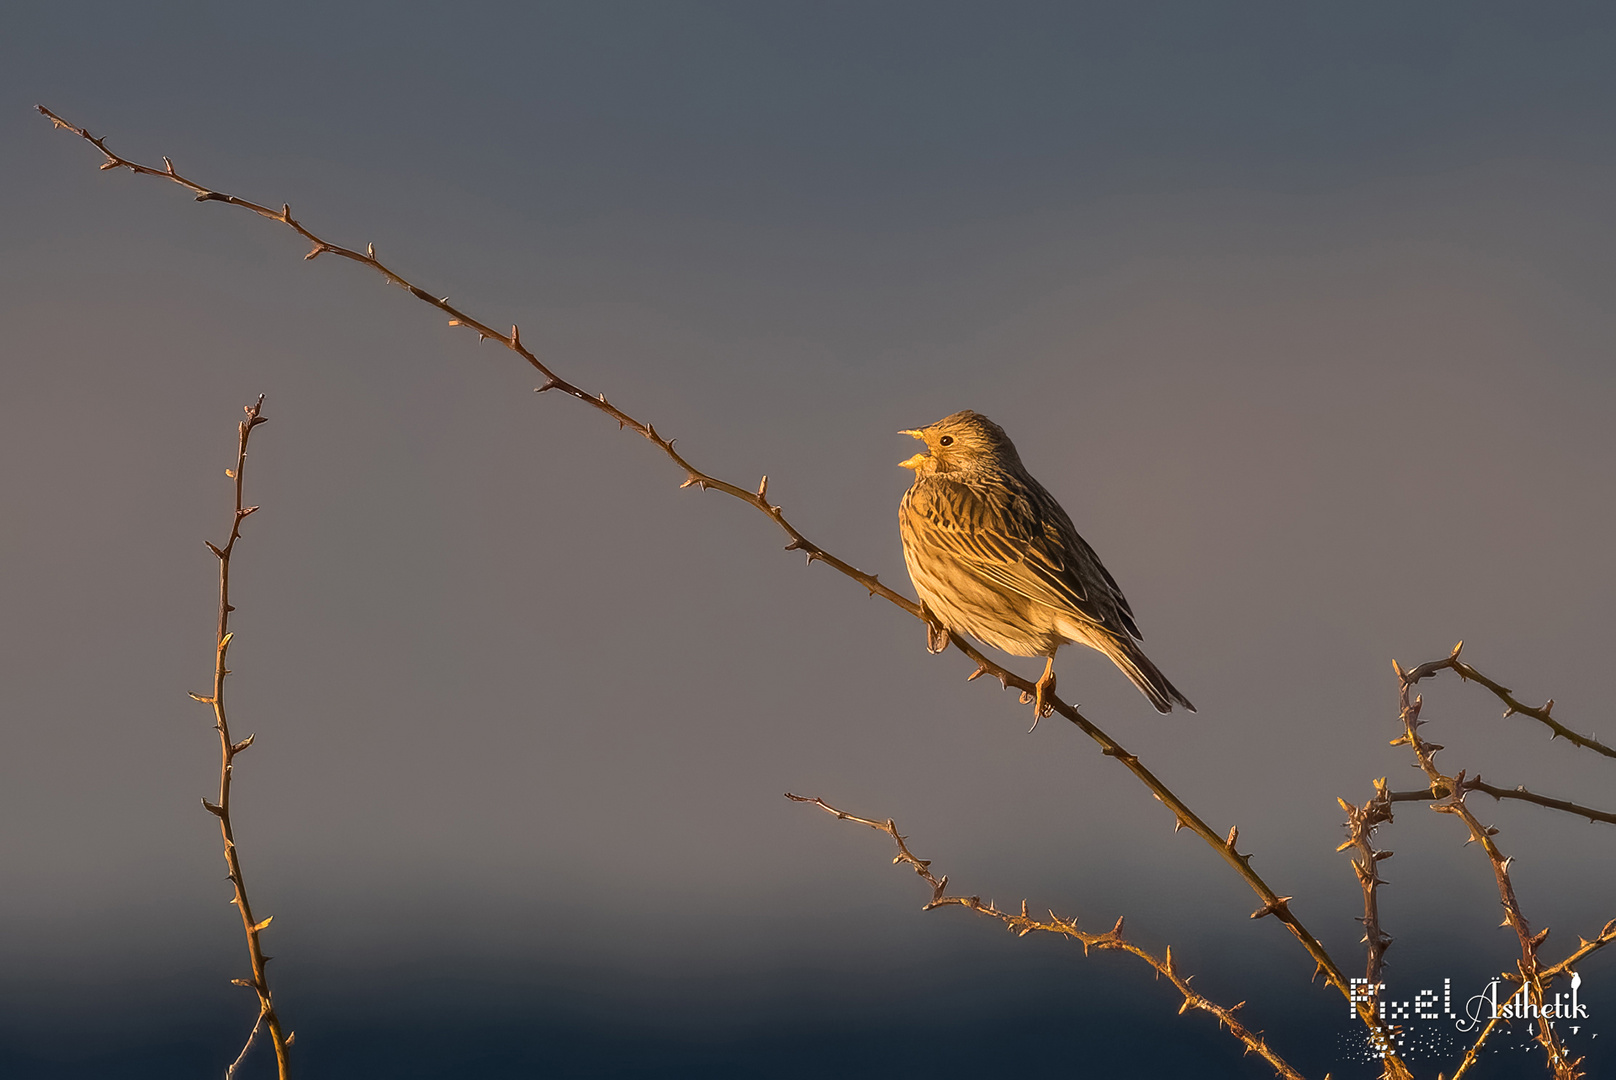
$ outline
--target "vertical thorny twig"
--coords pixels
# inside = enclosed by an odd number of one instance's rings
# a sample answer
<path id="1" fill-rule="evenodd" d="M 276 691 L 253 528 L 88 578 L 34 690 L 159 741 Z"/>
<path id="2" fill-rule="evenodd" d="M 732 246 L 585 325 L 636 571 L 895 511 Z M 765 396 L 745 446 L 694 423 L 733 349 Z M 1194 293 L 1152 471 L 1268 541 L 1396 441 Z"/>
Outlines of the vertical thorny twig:
<path id="1" fill-rule="evenodd" d="M 1338 798 L 1338 802 L 1347 815 L 1348 838 L 1336 851 L 1354 848 L 1353 865 L 1364 899 L 1364 913 L 1359 920 L 1364 928 L 1363 942 L 1366 946 L 1365 998 L 1372 1000 L 1385 964 L 1384 956 L 1394 940 L 1382 929 L 1378 904 L 1378 888 L 1386 882 L 1379 875 L 1379 862 L 1393 855 L 1390 850 L 1378 850 L 1373 845 L 1374 832 L 1378 826 L 1392 821 L 1391 803 L 1385 777 L 1375 782 L 1375 795 L 1360 807 Z M 1395 1032 L 1382 1022 L 1376 1013 L 1365 1014 L 1365 1009 L 1374 1010 L 1374 1000 L 1359 1001 L 1359 1014 L 1366 1024 L 1371 1045 L 1387 1062 L 1386 1076 L 1398 1076 L 1394 1064 Z"/>
<path id="2" fill-rule="evenodd" d="M 260 414 L 264 398 L 261 394 L 255 403 L 245 407 L 246 419 L 239 424 L 238 451 L 235 466 L 226 473 L 234 482 L 235 505 L 228 539 L 222 547 L 206 541 L 219 563 L 219 601 L 212 695 L 189 695 L 212 707 L 221 753 L 218 803 L 202 800 L 204 807 L 219 820 L 228 875 L 234 889 L 233 903 L 238 907 L 249 951 L 252 979 L 232 982 L 255 990 L 259 1000 L 259 1015 L 240 1057 L 227 1069 L 227 1080 L 234 1073 L 261 1026 L 267 1027 L 275 1050 L 280 1080 L 289 1077 L 288 1049 L 293 1037 L 284 1035 L 272 1001 L 265 967 L 270 958 L 262 952 L 260 936 L 273 917 L 255 920 L 245 885 L 231 817 L 231 787 L 234 758 L 253 744 L 253 734 L 238 742 L 232 741 L 225 703 L 225 678 L 231 673 L 225 664 L 233 635 L 229 628 L 230 615 L 235 609 L 230 600 L 231 559 L 243 520 L 259 508 L 243 504 L 243 474 L 251 432 L 267 419 Z"/>

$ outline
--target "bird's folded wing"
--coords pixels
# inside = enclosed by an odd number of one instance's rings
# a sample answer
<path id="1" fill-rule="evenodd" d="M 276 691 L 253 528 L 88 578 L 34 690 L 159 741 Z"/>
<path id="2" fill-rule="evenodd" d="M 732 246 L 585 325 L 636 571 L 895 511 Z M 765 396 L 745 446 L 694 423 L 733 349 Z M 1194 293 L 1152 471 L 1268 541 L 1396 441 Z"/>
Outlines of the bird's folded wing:
<path id="1" fill-rule="evenodd" d="M 1045 605 L 1105 626 L 1109 612 L 1093 601 L 1080 570 L 1064 552 L 1060 527 L 1042 520 L 1030 502 L 1011 493 L 980 489 L 957 483 L 935 483 L 911 490 L 906 523 L 916 542 L 958 562 L 986 582 Z"/>

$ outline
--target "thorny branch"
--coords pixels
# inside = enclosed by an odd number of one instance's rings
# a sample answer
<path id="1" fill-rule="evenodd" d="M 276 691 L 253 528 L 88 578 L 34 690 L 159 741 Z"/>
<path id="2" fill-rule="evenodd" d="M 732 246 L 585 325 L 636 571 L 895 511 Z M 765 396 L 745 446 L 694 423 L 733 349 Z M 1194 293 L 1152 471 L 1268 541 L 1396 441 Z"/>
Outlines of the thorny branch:
<path id="1" fill-rule="evenodd" d="M 199 202 L 217 201 L 235 205 L 287 226 L 310 244 L 307 260 L 327 253 L 363 265 L 448 316 L 450 325 L 464 327 L 478 335 L 478 340 L 493 339 L 515 352 L 545 378 L 537 392 L 559 391 L 600 411 L 653 443 L 686 475 L 682 485 L 721 491 L 746 503 L 773 520 L 790 539 L 786 549 L 804 551 L 808 562 L 822 561 L 916 618 L 927 619 L 922 607 L 862 571 L 809 541 L 768 498 L 768 478 L 765 474 L 756 491 L 703 474 L 675 450 L 673 441 L 610 403 L 604 394 L 593 395 L 562 378 L 525 346 L 515 325 L 507 335 L 473 318 L 443 298 L 417 287 L 377 259 L 373 244 L 363 253 L 326 241 L 294 218 L 287 203 L 278 210 L 210 189 L 179 174 L 167 157 L 161 170 L 125 159 L 108 149 L 103 140 L 71 124 L 43 106 L 36 107 L 58 127 L 69 130 L 94 145 L 104 158 L 101 169 L 127 168 L 133 173 L 165 178 L 191 191 Z M 1250 854 L 1239 853 L 1235 845 L 1238 829 L 1230 829 L 1227 838 L 1212 829 L 1132 754 L 1073 707 L 1053 697 L 1052 709 L 1072 723 L 1138 778 L 1174 815 L 1175 829 L 1190 828 L 1243 879 L 1262 901 L 1251 917 L 1273 916 L 1287 927 L 1313 959 L 1330 984 L 1351 1001 L 1350 984 L 1325 948 L 1288 907 L 1292 897 L 1278 894 L 1249 866 Z M 968 680 L 987 674 L 1029 697 L 1036 692 L 1036 684 L 994 663 L 958 634 L 950 634 L 951 643 L 977 664 Z M 1358 1011 L 1372 1031 L 1378 1028 L 1373 1012 L 1366 1004 Z M 1398 1070 L 1392 1076 L 1408 1075 L 1396 1058 L 1388 1059 Z"/>
<path id="2" fill-rule="evenodd" d="M 1261 1032 L 1251 1032 L 1235 1015 L 1245 1002 L 1224 1008 L 1191 988 L 1191 976 L 1183 975 L 1174 962 L 1170 946 L 1160 958 L 1122 937 L 1123 919 L 1119 918 L 1113 928 L 1102 935 L 1079 930 L 1077 918 L 1063 918 L 1051 911 L 1047 922 L 1031 916 L 1025 899 L 1019 912 L 999 910 L 992 902 L 985 903 L 977 896 L 948 895 L 948 876 L 938 877 L 930 870 L 930 862 L 914 856 L 891 818 L 883 822 L 854 815 L 833 807 L 821 799 L 785 793 L 790 801 L 815 805 L 839 819 L 860 823 L 891 837 L 898 851 L 892 862 L 910 866 L 932 889 L 932 899 L 921 909 L 927 911 L 946 906 L 959 906 L 1000 921 L 1020 937 L 1038 930 L 1078 941 L 1087 956 L 1089 949 L 1124 951 L 1141 959 L 1173 984 L 1183 998 L 1180 1015 L 1194 1008 L 1211 1013 L 1246 1046 L 1246 1053 L 1258 1053 L 1285 1080 L 1302 1080 L 1301 1075 L 1268 1046 Z"/>
<path id="3" fill-rule="evenodd" d="M 1482 1028 L 1473 1044 L 1468 1048 L 1465 1055 L 1454 1073 L 1453 1080 L 1460 1080 L 1479 1060 L 1482 1049 L 1487 1040 L 1497 1026 L 1501 1021 L 1499 1017 L 1493 1016 Z"/>
<path id="4" fill-rule="evenodd" d="M 1400 718 L 1405 732 L 1392 745 L 1408 744 L 1435 790 L 1447 791 L 1446 796 L 1430 805 L 1434 811 L 1458 816 L 1469 830 L 1471 842 L 1479 844 L 1491 864 L 1505 916 L 1501 925 L 1515 930 L 1521 953 L 1515 973 L 1505 973 L 1505 977 L 1524 986 L 1528 1000 L 1542 1016 L 1547 989 L 1555 975 L 1566 971 L 1572 959 L 1546 968 L 1537 955 L 1549 932 L 1547 928 L 1534 933 L 1520 909 L 1508 868 L 1513 858 L 1504 856 L 1493 839 L 1498 830 L 1481 824 L 1466 802 L 1467 788 L 1463 769 L 1451 777 L 1442 773 L 1435 760 L 1443 746 L 1428 742 L 1418 731 L 1427 721 L 1419 719 L 1424 699 L 1412 695 L 1412 687 L 1420 680 L 1443 669 L 1452 669 L 1468 679 L 1475 672 L 1459 660 L 1462 641 L 1445 660 L 1423 664 L 1406 673 L 1394 660 L 1393 666 L 1399 681 Z M 1575 1080 L 1580 1077 L 1579 1062 L 1568 1058 L 1552 1024 L 1538 1021 L 1533 1024 L 1535 1035 L 1557 1080 Z M 1606 944 L 1604 931 L 1596 942 L 1585 942 L 1576 955 L 1578 960 Z M 1466 1059 L 1465 1068 L 1474 1057 L 1474 1047 Z M 1616 930 L 1616 920 L 1604 930 Z"/>
<path id="5" fill-rule="evenodd" d="M 1505 717 L 1517 714 L 1535 719 L 1550 729 L 1552 738 L 1564 738 L 1573 744 L 1611 758 L 1616 758 L 1616 750 L 1602 743 L 1591 735 L 1582 735 L 1562 725 L 1551 717 L 1554 700 L 1550 699 L 1541 707 L 1527 706 L 1513 697 L 1512 691 L 1484 675 L 1460 659 L 1463 641 L 1457 644 L 1449 657 L 1421 665 L 1408 673 L 1409 681 L 1416 682 L 1444 670 L 1452 670 L 1464 681 L 1475 682 L 1489 690 L 1506 705 Z"/>
<path id="6" fill-rule="evenodd" d="M 1518 800 L 1588 818 L 1590 823 L 1601 822 L 1616 824 L 1616 813 L 1583 806 L 1574 802 L 1536 794 L 1519 785 L 1514 788 L 1503 788 L 1484 782 L 1480 776 L 1466 778 L 1463 782 L 1464 791 L 1479 791 L 1498 800 Z M 1434 784 L 1426 789 L 1388 793 L 1390 802 L 1429 802 L 1447 798 L 1451 792 L 1444 786 Z"/>
<path id="7" fill-rule="evenodd" d="M 203 806 L 219 820 L 228 874 L 235 890 L 231 902 L 238 907 L 249 951 L 252 978 L 231 980 L 236 984 L 255 990 L 259 1000 L 260 1014 L 238 1060 L 227 1072 L 227 1080 L 255 1039 L 260 1023 L 267 1026 L 275 1051 L 279 1077 L 284 1080 L 289 1076 L 288 1050 L 295 1036 L 283 1033 L 268 984 L 266 966 L 271 958 L 262 952 L 260 936 L 274 916 L 255 920 L 245 885 L 231 820 L 231 786 L 234 758 L 253 744 L 253 734 L 238 742 L 232 741 L 225 704 L 226 657 L 233 635 L 229 628 L 229 616 L 236 609 L 230 602 L 230 570 L 234 546 L 240 536 L 241 523 L 259 508 L 243 504 L 243 474 L 251 431 L 268 420 L 260 414 L 264 399 L 261 394 L 255 403 L 245 407 L 246 419 L 239 424 L 238 452 L 235 467 L 225 472 L 234 482 L 235 506 L 228 539 L 222 547 L 205 541 L 219 563 L 219 600 L 213 688 L 210 697 L 191 693 L 192 698 L 213 708 L 221 755 L 218 803 L 202 799 Z"/>
<path id="8" fill-rule="evenodd" d="M 1379 862 L 1394 855 L 1390 850 L 1378 850 L 1373 847 L 1373 835 L 1376 828 L 1393 820 L 1386 779 L 1375 781 L 1375 795 L 1360 807 L 1338 798 L 1338 802 L 1347 815 L 1348 838 L 1336 850 L 1355 849 L 1353 864 L 1364 898 L 1364 913 L 1360 920 L 1365 930 L 1363 941 L 1366 945 L 1367 957 L 1365 977 L 1371 986 L 1378 983 L 1384 964 L 1384 955 L 1394 939 L 1384 933 L 1380 924 L 1377 887 L 1386 883 L 1378 875 Z"/>

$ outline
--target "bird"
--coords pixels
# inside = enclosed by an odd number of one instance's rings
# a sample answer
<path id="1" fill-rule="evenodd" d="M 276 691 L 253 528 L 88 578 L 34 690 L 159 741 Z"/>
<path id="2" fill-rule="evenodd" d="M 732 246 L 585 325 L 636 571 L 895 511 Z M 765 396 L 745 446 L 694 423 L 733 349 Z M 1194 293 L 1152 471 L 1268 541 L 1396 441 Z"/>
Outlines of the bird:
<path id="1" fill-rule="evenodd" d="M 1036 723 L 1053 711 L 1055 654 L 1062 645 L 1076 642 L 1104 653 L 1162 714 L 1177 704 L 1194 713 L 1195 708 L 1138 647 L 1142 636 L 1126 597 L 1091 546 L 1080 536 L 1060 503 L 1026 470 L 1013 443 L 1000 426 L 977 412 L 965 409 L 925 427 L 898 432 L 925 442 L 927 450 L 899 463 L 915 474 L 898 507 L 903 556 L 928 621 L 928 651 L 940 652 L 948 646 L 950 632 L 964 633 L 1014 656 L 1045 656 L 1046 666 L 1033 698 Z"/>

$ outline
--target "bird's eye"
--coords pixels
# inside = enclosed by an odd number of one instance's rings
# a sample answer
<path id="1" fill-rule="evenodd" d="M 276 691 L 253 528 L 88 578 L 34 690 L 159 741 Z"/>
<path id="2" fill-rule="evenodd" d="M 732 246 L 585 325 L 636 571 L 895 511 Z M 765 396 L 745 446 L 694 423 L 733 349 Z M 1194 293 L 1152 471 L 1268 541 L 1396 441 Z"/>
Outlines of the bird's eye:
<path id="1" fill-rule="evenodd" d="M 953 444 L 954 440 L 953 436 L 949 435 L 944 435 L 939 440 L 939 445 L 944 446 L 949 446 Z"/>

